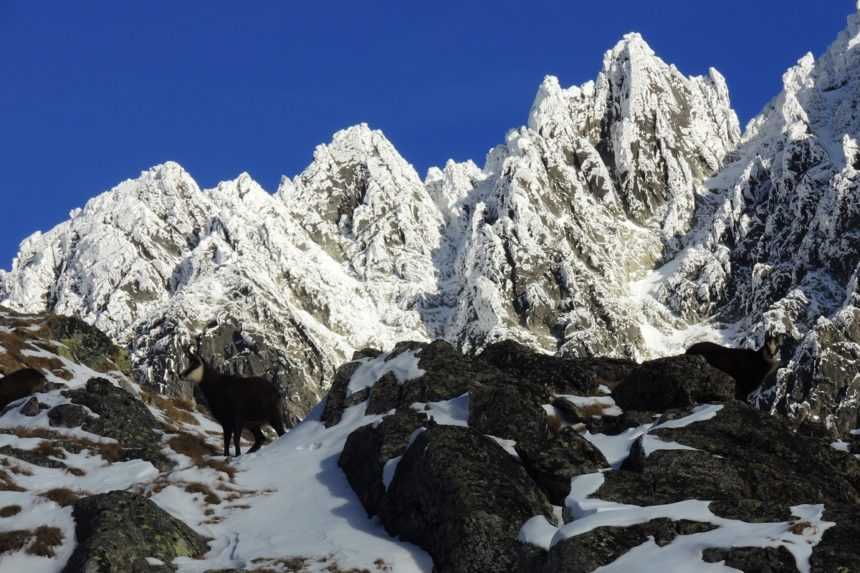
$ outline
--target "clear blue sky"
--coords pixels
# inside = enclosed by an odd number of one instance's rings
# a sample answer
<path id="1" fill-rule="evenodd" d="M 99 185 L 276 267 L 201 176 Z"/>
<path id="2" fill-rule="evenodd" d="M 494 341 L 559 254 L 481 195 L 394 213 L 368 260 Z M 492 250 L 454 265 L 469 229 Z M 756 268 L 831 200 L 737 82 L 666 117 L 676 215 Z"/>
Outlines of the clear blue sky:
<path id="1" fill-rule="evenodd" d="M 204 188 L 246 171 L 273 192 L 282 174 L 293 176 L 310 162 L 314 145 L 328 140 L 334 131 L 362 121 L 383 130 L 423 178 L 428 166 L 472 158 L 481 165 L 488 148 L 502 141 L 507 129 L 522 125 L 542 76 L 555 73 L 566 86 L 595 78 L 604 52 L 627 31 L 640 31 L 658 54 L 688 74 L 701 74 L 713 65 L 727 77 L 735 107 L 744 123 L 781 89 L 781 73 L 807 51 L 820 54 L 838 33 L 855 4 L 854 0 L 723 0 L 719 3 L 682 0 L 549 1 L 297 1 L 233 2 L 213 1 L 0 1 L 0 268 L 8 268 L 21 240 L 35 230 L 46 230 L 65 219 L 69 210 L 148 167 L 167 160 L 179 161 Z"/>

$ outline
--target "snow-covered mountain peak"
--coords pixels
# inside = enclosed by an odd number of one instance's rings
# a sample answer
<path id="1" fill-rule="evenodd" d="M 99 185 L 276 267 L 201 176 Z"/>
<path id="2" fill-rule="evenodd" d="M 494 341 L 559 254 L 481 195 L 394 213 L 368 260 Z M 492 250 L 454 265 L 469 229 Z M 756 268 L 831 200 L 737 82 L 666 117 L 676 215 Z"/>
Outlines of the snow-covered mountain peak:
<path id="1" fill-rule="evenodd" d="M 604 55 L 603 65 L 605 70 L 610 68 L 619 61 L 632 68 L 646 64 L 646 59 L 651 58 L 656 56 L 656 54 L 640 33 L 632 32 L 626 34 L 618 41 L 614 47 L 606 51 Z"/>
<path id="2" fill-rule="evenodd" d="M 431 257 L 433 251 L 439 244 L 443 217 L 415 170 L 397 151 L 381 131 L 371 129 L 364 123 L 336 133 L 330 143 L 318 146 L 314 154 L 314 161 L 292 182 L 293 191 L 281 190 L 278 195 L 284 199 L 293 216 L 317 243 L 338 260 L 347 262 L 357 277 L 422 277 L 421 282 L 429 288 L 433 275 Z"/>
<path id="3" fill-rule="evenodd" d="M 514 339 L 552 353 L 643 358 L 682 350 L 689 337 L 711 331 L 694 323 L 732 306 L 731 322 L 746 317 L 738 329 L 759 337 L 768 324 L 802 335 L 821 314 L 833 313 L 850 298 L 846 283 L 858 273 L 856 231 L 860 216 L 856 191 L 860 97 L 859 15 L 854 15 L 847 29 L 818 61 L 808 55 L 784 75 L 785 89 L 750 125 L 743 141 L 725 80 L 716 69 L 691 77 L 661 59 L 639 34 L 628 34 L 606 53 L 598 77 L 580 85 L 562 88 L 557 77 L 547 75 L 538 89 L 525 126 L 512 129 L 480 168 L 471 161 L 430 168 L 423 181 L 382 132 L 361 124 L 336 132 L 329 142 L 318 146 L 309 165 L 292 179 L 284 177 L 273 196 L 245 173 L 203 192 L 178 163 L 163 163 L 95 198 L 52 231 L 25 240 L 11 273 L 0 273 L 0 303 L 19 309 L 80 315 L 130 347 L 143 380 L 171 384 L 178 363 L 177 342 L 203 330 L 230 371 L 270 375 L 292 389 L 305 389 L 298 403 L 307 405 L 317 397 L 334 366 L 362 346 L 390 347 L 400 340 L 442 337 L 469 351 L 501 339 Z"/>
<path id="4" fill-rule="evenodd" d="M 468 195 L 475 187 L 477 183 L 486 177 L 483 171 L 471 160 L 459 163 L 449 159 L 442 170 L 437 167 L 430 167 L 424 182 L 425 187 L 447 222 L 460 213 L 464 201 Z"/>

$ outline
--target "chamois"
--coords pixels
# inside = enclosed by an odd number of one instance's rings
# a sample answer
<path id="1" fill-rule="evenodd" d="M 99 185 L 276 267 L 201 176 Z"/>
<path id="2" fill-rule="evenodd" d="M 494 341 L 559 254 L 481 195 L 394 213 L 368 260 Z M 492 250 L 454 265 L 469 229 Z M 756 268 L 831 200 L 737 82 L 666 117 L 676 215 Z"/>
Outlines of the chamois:
<path id="1" fill-rule="evenodd" d="M 224 456 L 229 458 L 229 444 L 232 436 L 236 456 L 241 456 L 240 441 L 242 430 L 247 427 L 254 435 L 255 441 L 249 452 L 258 451 L 266 440 L 261 428 L 267 422 L 281 437 L 285 432 L 281 408 L 281 398 L 274 383 L 261 377 L 243 377 L 221 374 L 208 365 L 202 357 L 189 349 L 187 353 L 192 363 L 180 377 L 184 380 L 192 382 L 198 385 L 207 401 L 212 414 L 222 427 L 224 443 Z"/>
<path id="2" fill-rule="evenodd" d="M 773 334 L 767 333 L 765 337 L 763 346 L 757 350 L 747 349 L 729 348 L 710 342 L 698 342 L 686 350 L 686 354 L 703 356 L 710 365 L 732 376 L 736 382 L 735 397 L 742 401 L 771 374 L 779 368 L 781 359 L 780 350 L 784 338 L 782 334 Z"/>
<path id="3" fill-rule="evenodd" d="M 13 372 L 0 379 L 0 408 L 3 408 L 10 403 L 22 398 L 41 391 L 46 387 L 47 383 L 45 376 L 37 370 L 30 368 L 24 368 Z"/>

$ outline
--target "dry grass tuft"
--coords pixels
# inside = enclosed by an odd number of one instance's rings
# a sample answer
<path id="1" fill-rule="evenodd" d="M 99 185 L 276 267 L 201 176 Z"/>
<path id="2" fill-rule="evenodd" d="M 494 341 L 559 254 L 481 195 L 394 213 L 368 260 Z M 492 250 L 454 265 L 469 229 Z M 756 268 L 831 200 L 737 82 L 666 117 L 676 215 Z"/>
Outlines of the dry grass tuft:
<path id="1" fill-rule="evenodd" d="M 63 539 L 62 531 L 58 528 L 54 527 L 40 526 L 35 530 L 34 535 L 35 539 L 27 550 L 27 553 L 38 556 L 52 558 L 56 556 L 55 548 L 62 545 Z"/>
<path id="2" fill-rule="evenodd" d="M 603 417 L 605 410 L 609 408 L 610 406 L 598 403 L 593 403 L 583 406 L 578 406 L 578 410 L 583 418 L 592 417 Z"/>
<path id="3" fill-rule="evenodd" d="M 63 544 L 63 535 L 61 530 L 54 527 L 41 526 L 33 530 L 17 530 L 0 533 L 0 554 L 15 552 L 25 549 L 28 554 L 44 557 L 52 558 L 56 556 L 55 548 Z"/>
<path id="4" fill-rule="evenodd" d="M 204 464 L 207 456 L 215 455 L 215 449 L 200 438 L 188 433 L 179 433 L 170 438 L 167 443 L 169 447 L 178 453 L 186 456 L 190 458 L 194 464 L 199 466 Z"/>
<path id="5" fill-rule="evenodd" d="M 228 460 L 220 460 L 212 459 L 209 457 L 217 454 L 216 450 L 202 439 L 189 433 L 180 432 L 170 438 L 167 443 L 169 447 L 178 453 L 189 457 L 196 466 L 202 468 L 207 467 L 219 472 L 226 474 L 231 482 L 235 478 L 236 472 L 235 468 L 229 465 Z"/>
<path id="6" fill-rule="evenodd" d="M 815 528 L 812 524 L 807 521 L 801 521 L 793 523 L 789 530 L 794 534 L 799 535 L 803 535 L 808 532 L 814 532 Z"/>
<path id="7" fill-rule="evenodd" d="M 79 453 L 85 449 L 100 454 L 106 461 L 113 462 L 120 461 L 122 456 L 122 447 L 117 443 L 111 443 L 95 442 L 82 438 L 68 436 L 61 433 L 43 428 L 34 428 L 17 427 L 10 429 L 1 429 L 0 434 L 12 434 L 22 438 L 36 438 L 44 440 L 50 440 L 50 444 L 42 441 L 36 449 L 43 448 L 53 456 L 58 451 L 61 459 L 65 458 L 64 450 L 74 453 Z"/>
<path id="8" fill-rule="evenodd" d="M 12 462 L 8 459 L 2 459 L 2 465 L 8 469 L 8 471 L 15 475 L 28 476 L 32 476 L 33 472 L 28 468 Z"/>
<path id="9" fill-rule="evenodd" d="M 141 397 L 144 402 L 161 410 L 169 420 L 193 426 L 199 425 L 198 419 L 192 414 L 194 407 L 189 401 L 181 399 L 172 399 L 155 393 L 147 392 L 142 392 Z"/>
<path id="10" fill-rule="evenodd" d="M 0 533 L 0 554 L 20 551 L 25 547 L 32 537 L 32 532 L 25 530 L 14 530 Z"/>
<path id="11" fill-rule="evenodd" d="M 54 443 L 43 439 L 32 451 L 36 454 L 45 457 L 61 459 L 65 459 L 66 457 L 65 451 Z"/>
<path id="12" fill-rule="evenodd" d="M 18 514 L 22 510 L 21 506 L 17 505 L 11 505 L 0 508 L 0 518 L 6 518 L 11 517 Z"/>
<path id="13" fill-rule="evenodd" d="M 186 484 L 185 491 L 189 493 L 199 493 L 203 495 L 206 503 L 210 505 L 216 505 L 221 503 L 221 498 L 210 488 L 206 485 L 198 482 L 193 482 Z"/>
<path id="14" fill-rule="evenodd" d="M 27 491 L 22 487 L 18 486 L 14 481 L 9 473 L 5 470 L 0 469 L 0 491 L 11 491 L 20 492 Z"/>
<path id="15" fill-rule="evenodd" d="M 67 488 L 55 488 L 43 493 L 38 494 L 54 502 L 62 507 L 66 507 L 75 503 L 82 496 L 78 493 Z"/>

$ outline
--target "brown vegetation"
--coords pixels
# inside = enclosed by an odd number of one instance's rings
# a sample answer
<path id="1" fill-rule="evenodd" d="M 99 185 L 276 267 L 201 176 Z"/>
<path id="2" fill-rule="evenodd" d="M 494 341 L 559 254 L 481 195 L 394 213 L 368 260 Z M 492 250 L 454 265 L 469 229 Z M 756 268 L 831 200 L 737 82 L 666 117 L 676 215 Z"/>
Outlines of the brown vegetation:
<path id="1" fill-rule="evenodd" d="M 221 460 L 211 459 L 210 456 L 215 455 L 217 451 L 201 438 L 192 434 L 183 432 L 179 432 L 170 438 L 167 443 L 169 447 L 178 453 L 189 457 L 194 465 L 202 468 L 207 467 L 226 474 L 232 482 L 237 471 L 225 460 Z"/>
<path id="2" fill-rule="evenodd" d="M 122 447 L 117 443 L 94 442 L 84 438 L 67 436 L 61 433 L 43 428 L 34 428 L 17 427 L 10 429 L 0 429 L 1 434 L 13 434 L 22 438 L 38 438 L 44 440 L 35 450 L 42 449 L 47 457 L 66 458 L 62 450 L 76 454 L 86 450 L 97 453 L 110 462 L 122 461 Z M 67 468 L 73 473 L 80 471 L 75 468 Z"/>
<path id="3" fill-rule="evenodd" d="M 6 518 L 11 517 L 18 514 L 22 510 L 21 506 L 17 505 L 11 505 L 0 508 L 0 518 Z"/>
<path id="4" fill-rule="evenodd" d="M 61 530 L 55 527 L 41 526 L 33 530 L 14 530 L 0 533 L 0 554 L 20 551 L 26 548 L 27 554 L 51 558 L 56 556 L 55 548 L 63 544 L 63 535 Z"/>
<path id="5" fill-rule="evenodd" d="M 204 500 L 207 504 L 216 505 L 221 503 L 221 498 L 205 484 L 197 482 L 191 482 L 186 484 L 185 491 L 189 493 L 199 493 L 204 495 Z"/>
<path id="6" fill-rule="evenodd" d="M 55 548 L 62 545 L 63 539 L 62 531 L 58 528 L 54 527 L 40 526 L 35 530 L 34 535 L 35 539 L 27 550 L 27 553 L 38 556 L 51 558 L 55 556 Z"/>
<path id="7" fill-rule="evenodd" d="M 54 502 L 62 507 L 66 507 L 73 504 L 82 497 L 79 493 L 66 488 L 55 488 L 43 493 L 38 494 Z"/>
<path id="8" fill-rule="evenodd" d="M 150 392 L 141 392 L 141 398 L 144 403 L 157 408 L 161 410 L 169 420 L 179 423 L 196 426 L 199 425 L 197 418 L 192 414 L 194 407 L 189 401 L 175 398 L 169 398 L 159 394 Z"/>

